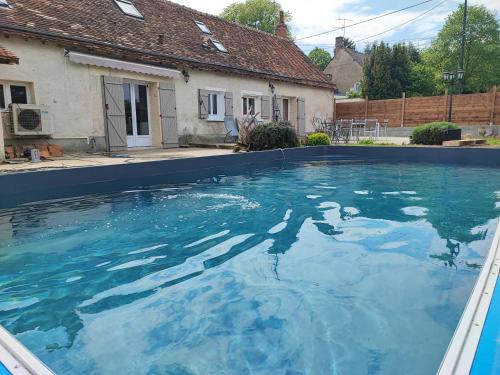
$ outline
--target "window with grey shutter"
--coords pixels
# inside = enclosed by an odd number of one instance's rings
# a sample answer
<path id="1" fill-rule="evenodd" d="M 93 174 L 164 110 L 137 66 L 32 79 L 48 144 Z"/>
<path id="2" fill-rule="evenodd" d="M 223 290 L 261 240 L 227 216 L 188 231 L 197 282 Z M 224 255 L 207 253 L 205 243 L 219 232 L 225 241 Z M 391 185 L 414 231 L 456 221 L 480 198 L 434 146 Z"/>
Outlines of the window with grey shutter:
<path id="1" fill-rule="evenodd" d="M 200 89 L 199 92 L 199 118 L 202 119 L 207 119 L 209 114 L 209 95 L 208 91 Z"/>
<path id="2" fill-rule="evenodd" d="M 306 131 L 305 110 L 305 100 L 306 99 L 298 97 L 300 98 L 297 98 L 297 123 L 299 136 L 304 136 L 306 135 Z"/>
<path id="3" fill-rule="evenodd" d="M 281 97 L 277 97 L 276 101 L 278 112 L 278 121 L 282 121 L 283 119 L 283 98 Z"/>
<path id="4" fill-rule="evenodd" d="M 233 117 L 233 94 L 230 92 L 225 92 L 224 96 L 225 106 L 225 116 L 228 117 Z"/>
<path id="5" fill-rule="evenodd" d="M 109 152 L 116 151 L 127 150 L 127 136 L 126 131 L 125 108 L 123 85 L 123 81 L 120 77 L 103 76 L 104 103 L 105 111 L 105 127 L 107 148 Z"/>
<path id="6" fill-rule="evenodd" d="M 271 115 L 270 113 L 271 111 L 271 98 L 268 96 L 262 96 L 261 99 L 261 116 L 263 120 L 269 120 Z"/>
<path id="7" fill-rule="evenodd" d="M 160 107 L 161 117 L 162 143 L 164 148 L 171 148 L 178 147 L 179 142 L 178 137 L 177 123 L 176 108 L 175 85 L 173 84 L 160 83 L 159 88 Z"/>

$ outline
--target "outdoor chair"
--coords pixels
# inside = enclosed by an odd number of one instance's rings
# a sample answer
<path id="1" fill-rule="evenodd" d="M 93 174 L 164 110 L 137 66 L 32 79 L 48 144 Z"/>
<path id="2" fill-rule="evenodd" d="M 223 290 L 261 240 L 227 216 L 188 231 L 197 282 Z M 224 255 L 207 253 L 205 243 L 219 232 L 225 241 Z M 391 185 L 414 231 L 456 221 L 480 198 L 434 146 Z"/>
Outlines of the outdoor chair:
<path id="1" fill-rule="evenodd" d="M 389 125 L 389 121 L 388 119 L 384 119 L 383 122 L 379 123 L 379 136 L 387 137 L 387 129 Z"/>
<path id="2" fill-rule="evenodd" d="M 338 132 L 338 138 L 345 143 L 349 143 L 351 135 L 352 135 L 352 128 L 353 120 L 347 120 L 343 119 L 341 120 L 340 121 L 339 126 L 337 130 Z"/>
<path id="3" fill-rule="evenodd" d="M 366 124 L 366 121 L 361 119 L 354 119 L 352 124 L 352 128 L 351 137 L 352 138 L 356 139 L 356 141 L 360 141 L 359 140 L 362 130 L 363 132 Z"/>
<path id="4" fill-rule="evenodd" d="M 237 142 L 237 141 L 239 137 L 239 129 L 237 120 L 233 117 L 225 117 L 224 119 L 224 123 L 226 131 L 227 132 L 224 141 L 225 144 L 229 138 L 233 141 L 231 142 Z"/>
<path id="5" fill-rule="evenodd" d="M 363 132 L 364 136 L 368 136 L 367 135 L 371 138 L 379 136 L 378 135 L 378 128 L 379 124 L 377 119 L 366 119 L 365 122 L 364 130 Z"/>

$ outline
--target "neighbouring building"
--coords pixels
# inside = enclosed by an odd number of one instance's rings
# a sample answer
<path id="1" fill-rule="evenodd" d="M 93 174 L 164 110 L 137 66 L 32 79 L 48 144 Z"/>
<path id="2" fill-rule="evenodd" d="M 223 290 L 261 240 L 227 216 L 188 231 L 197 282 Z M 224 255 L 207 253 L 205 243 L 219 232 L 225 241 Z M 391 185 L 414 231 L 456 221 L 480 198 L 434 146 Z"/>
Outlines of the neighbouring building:
<path id="1" fill-rule="evenodd" d="M 324 73 L 332 77 L 332 81 L 335 85 L 338 93 L 344 95 L 351 90 L 358 92 L 361 92 L 361 82 L 363 74 L 364 54 L 344 46 L 344 37 L 337 37 L 335 41 L 335 49 L 334 56 L 328 65 L 324 70 Z"/>
<path id="2" fill-rule="evenodd" d="M 323 72 L 319 71 L 293 42 L 286 37 L 287 29 L 283 19 L 274 35 L 243 26 L 164 0 L 0 0 L 0 60 L 10 64 L 0 65 L 0 104 L 6 145 L 43 142 L 57 143 L 68 150 L 99 150 L 118 151 L 133 147 L 176 147 L 181 143 L 223 141 L 226 134 L 224 119 L 230 117 L 241 118 L 251 112 L 257 113 L 261 122 L 269 122 L 274 117 L 289 121 L 301 136 L 313 130 L 312 117 L 332 117 L 334 85 Z"/>

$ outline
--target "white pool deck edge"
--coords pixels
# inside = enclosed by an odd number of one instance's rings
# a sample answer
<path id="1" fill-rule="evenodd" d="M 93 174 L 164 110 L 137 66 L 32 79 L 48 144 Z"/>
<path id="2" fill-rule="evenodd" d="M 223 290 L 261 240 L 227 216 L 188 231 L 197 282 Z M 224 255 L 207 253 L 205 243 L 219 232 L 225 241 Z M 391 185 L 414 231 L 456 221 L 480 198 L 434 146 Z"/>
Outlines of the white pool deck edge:
<path id="1" fill-rule="evenodd" d="M 466 306 L 437 374 L 442 375 L 469 374 L 471 370 L 488 312 L 500 269 L 500 221 L 497 227 L 492 244 L 484 264 Z"/>
<path id="2" fill-rule="evenodd" d="M 12 375 L 54 375 L 54 373 L 38 358 L 25 347 L 13 336 L 6 330 L 0 326 L 0 361 Z"/>

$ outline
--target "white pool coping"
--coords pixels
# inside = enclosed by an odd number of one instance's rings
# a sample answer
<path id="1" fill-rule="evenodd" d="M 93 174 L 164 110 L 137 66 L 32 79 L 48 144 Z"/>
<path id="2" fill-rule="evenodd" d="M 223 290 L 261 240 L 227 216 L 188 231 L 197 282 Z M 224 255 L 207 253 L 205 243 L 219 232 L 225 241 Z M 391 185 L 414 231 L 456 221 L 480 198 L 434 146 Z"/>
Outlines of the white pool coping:
<path id="1" fill-rule="evenodd" d="M 0 361 L 12 375 L 55 375 L 41 360 L 32 353 L 4 328 L 0 326 Z"/>
<path id="2" fill-rule="evenodd" d="M 490 250 L 466 306 L 437 374 L 440 375 L 469 374 L 471 370 L 488 312 L 500 269 L 500 223 L 499 221 Z"/>

